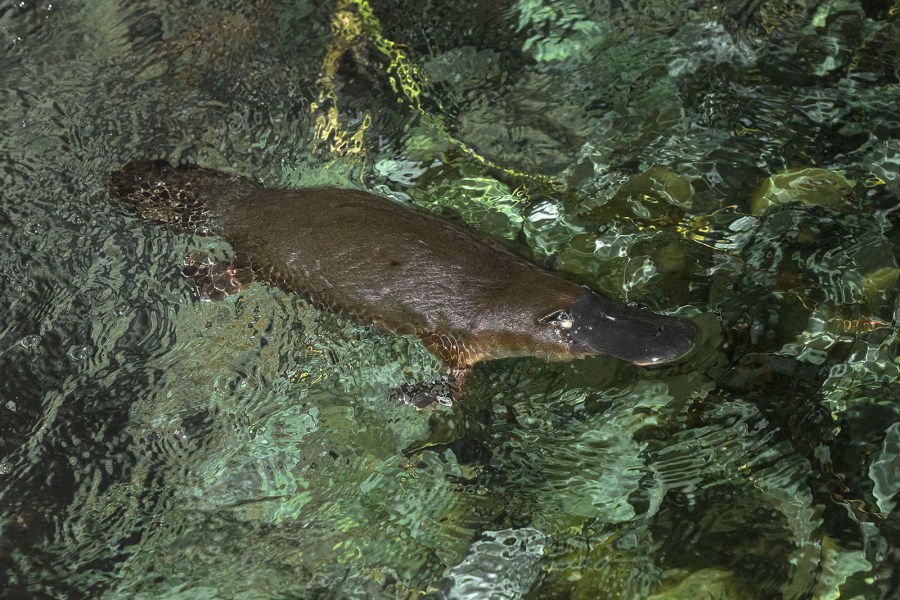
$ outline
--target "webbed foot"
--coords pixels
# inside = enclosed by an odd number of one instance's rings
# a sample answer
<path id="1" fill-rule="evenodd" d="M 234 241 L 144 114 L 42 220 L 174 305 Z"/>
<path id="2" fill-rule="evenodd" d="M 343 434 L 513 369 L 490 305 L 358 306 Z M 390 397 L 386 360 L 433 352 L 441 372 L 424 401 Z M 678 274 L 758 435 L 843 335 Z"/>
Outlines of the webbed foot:
<path id="1" fill-rule="evenodd" d="M 216 262 L 209 258 L 203 258 L 196 255 L 187 255 L 184 260 L 182 272 L 185 276 L 193 280 L 199 298 L 204 301 L 211 301 L 220 300 L 248 288 L 253 279 L 253 270 L 246 267 L 238 267 L 230 263 L 224 263 Z"/>
<path id="2" fill-rule="evenodd" d="M 389 397 L 392 401 L 407 403 L 412 405 L 419 409 L 423 409 L 438 404 L 449 406 L 453 404 L 454 396 L 454 385 L 451 377 L 446 375 L 432 382 L 420 382 L 412 384 L 404 384 L 396 388 L 392 388 L 389 393 Z"/>

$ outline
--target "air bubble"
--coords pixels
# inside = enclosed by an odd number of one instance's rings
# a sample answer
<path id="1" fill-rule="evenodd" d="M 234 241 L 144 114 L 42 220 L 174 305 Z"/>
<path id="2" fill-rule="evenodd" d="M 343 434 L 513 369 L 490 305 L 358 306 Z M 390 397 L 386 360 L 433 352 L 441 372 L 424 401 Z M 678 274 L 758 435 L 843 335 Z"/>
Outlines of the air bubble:
<path id="1" fill-rule="evenodd" d="M 73 347 L 69 352 L 68 356 L 73 360 L 80 362 L 85 361 L 89 357 L 91 350 L 90 346 L 83 345 Z"/>
<path id="2" fill-rule="evenodd" d="M 19 343 L 24 348 L 30 350 L 35 348 L 39 344 L 40 340 L 40 336 L 32 334 L 34 335 L 29 335 L 21 339 Z"/>

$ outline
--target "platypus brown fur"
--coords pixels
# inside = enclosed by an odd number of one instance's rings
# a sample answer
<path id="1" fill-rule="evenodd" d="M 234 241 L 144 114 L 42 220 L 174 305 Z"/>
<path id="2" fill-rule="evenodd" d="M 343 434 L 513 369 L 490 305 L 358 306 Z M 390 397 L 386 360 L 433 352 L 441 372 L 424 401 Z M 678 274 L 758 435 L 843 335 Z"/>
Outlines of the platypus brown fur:
<path id="1" fill-rule="evenodd" d="M 231 244 L 238 256 L 237 267 L 218 267 L 196 263 L 189 268 L 199 278 L 201 293 L 214 298 L 244 288 L 253 277 L 305 295 L 314 304 L 349 315 L 400 335 L 417 335 L 430 351 L 441 358 L 458 380 L 475 362 L 506 357 L 534 356 L 549 360 L 566 360 L 590 354 L 604 354 L 642 365 L 666 362 L 684 355 L 692 345 L 696 330 L 689 321 L 625 306 L 519 257 L 499 243 L 447 221 L 366 192 L 342 188 L 268 189 L 249 179 L 193 166 L 174 167 L 165 162 L 135 161 L 111 176 L 110 196 L 129 205 L 143 217 L 179 230 L 219 235 Z"/>

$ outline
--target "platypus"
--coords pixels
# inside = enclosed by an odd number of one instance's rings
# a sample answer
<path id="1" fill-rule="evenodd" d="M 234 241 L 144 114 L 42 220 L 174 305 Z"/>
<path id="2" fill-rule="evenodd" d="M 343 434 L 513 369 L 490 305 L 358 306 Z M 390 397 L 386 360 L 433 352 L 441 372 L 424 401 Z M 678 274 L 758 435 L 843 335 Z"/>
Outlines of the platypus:
<path id="1" fill-rule="evenodd" d="M 603 354 L 641 365 L 653 365 L 680 358 L 691 348 L 696 331 L 692 322 L 623 305 L 520 257 L 503 244 L 448 221 L 365 191 L 332 187 L 297 189 L 269 189 L 249 179 L 195 166 L 174 166 L 162 161 L 133 161 L 110 176 L 110 195 L 145 218 L 177 230 L 222 236 L 237 253 L 233 266 L 187 259 L 185 273 L 194 277 L 203 299 L 218 299 L 246 288 L 253 279 L 269 282 L 306 296 L 312 303 L 400 335 L 417 335 L 428 349 L 443 361 L 449 373 L 441 392 L 430 400 L 463 395 L 465 374 L 478 361 L 529 355 L 553 361 Z"/>

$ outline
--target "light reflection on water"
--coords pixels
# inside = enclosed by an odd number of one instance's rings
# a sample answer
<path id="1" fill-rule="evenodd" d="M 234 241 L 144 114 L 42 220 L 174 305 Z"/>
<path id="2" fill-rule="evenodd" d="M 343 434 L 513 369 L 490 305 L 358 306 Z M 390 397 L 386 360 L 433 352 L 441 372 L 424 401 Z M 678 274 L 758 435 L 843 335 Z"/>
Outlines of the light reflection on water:
<path id="1" fill-rule="evenodd" d="M 0 320 L 0 575 L 3 597 L 216 597 L 698 597 L 891 597 L 897 593 L 896 461 L 898 380 L 897 195 L 900 191 L 897 53 L 900 31 L 887 3 L 690 3 L 690 9 L 643 1 L 589 4 L 570 0 L 435 5 L 403 1 L 373 2 L 370 16 L 361 1 L 229 3 L 105 2 L 78 5 L 23 2 L 0 9 L 5 87 L 0 88 L 0 270 L 4 310 Z M 692 317 L 701 323 L 703 342 L 685 366 L 645 370 L 600 357 L 560 366 L 522 358 L 477 366 L 465 404 L 427 413 L 387 401 L 390 386 L 436 377 L 440 365 L 419 345 L 310 307 L 293 295 L 259 285 L 224 303 L 200 303 L 177 270 L 187 251 L 231 252 L 220 239 L 174 235 L 120 213 L 106 202 L 106 175 L 138 156 L 194 162 L 279 184 L 361 186 L 451 214 L 620 299 Z M 795 185 L 804 166 L 843 174 L 824 183 Z"/>

